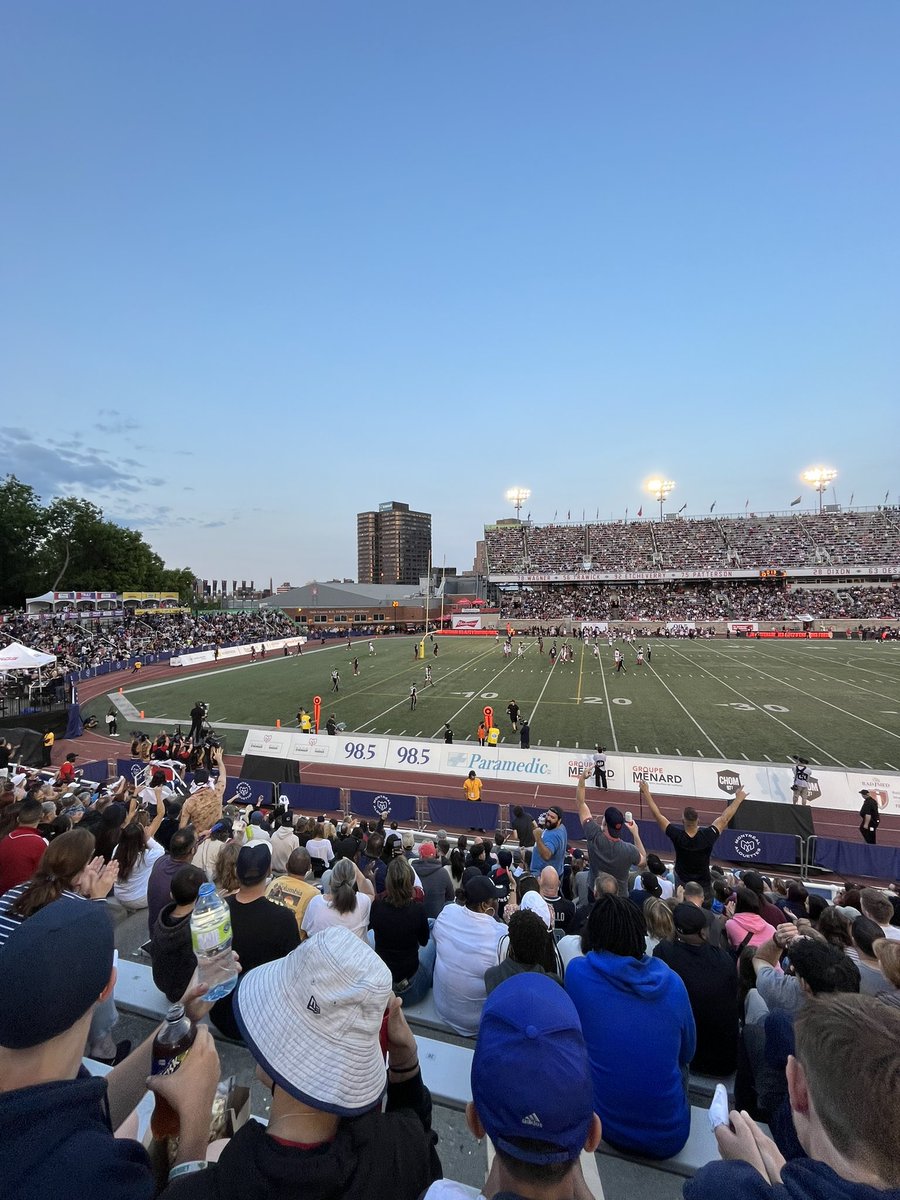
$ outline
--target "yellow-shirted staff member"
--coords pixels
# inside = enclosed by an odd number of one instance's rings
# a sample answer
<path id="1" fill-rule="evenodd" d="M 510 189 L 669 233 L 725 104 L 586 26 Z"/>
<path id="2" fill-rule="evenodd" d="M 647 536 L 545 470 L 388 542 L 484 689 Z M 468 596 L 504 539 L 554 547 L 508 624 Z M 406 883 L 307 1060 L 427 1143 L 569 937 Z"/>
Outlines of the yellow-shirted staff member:
<path id="1" fill-rule="evenodd" d="M 487 743 L 489 747 L 495 747 L 498 745 L 500 734 L 499 728 L 492 725 L 488 732 Z"/>
<path id="2" fill-rule="evenodd" d="M 482 782 L 477 776 L 475 771 L 471 770 L 468 774 L 467 778 L 463 781 L 463 789 L 466 800 L 472 802 L 480 802 L 482 793 L 483 786 Z"/>
<path id="3" fill-rule="evenodd" d="M 42 742 L 42 766 L 47 767 L 51 766 L 52 750 L 55 740 L 55 736 L 53 732 L 49 730 L 43 735 Z"/>
<path id="4" fill-rule="evenodd" d="M 301 708 L 298 716 L 300 731 L 308 734 L 311 733 L 311 718 L 308 712 L 303 708 Z"/>

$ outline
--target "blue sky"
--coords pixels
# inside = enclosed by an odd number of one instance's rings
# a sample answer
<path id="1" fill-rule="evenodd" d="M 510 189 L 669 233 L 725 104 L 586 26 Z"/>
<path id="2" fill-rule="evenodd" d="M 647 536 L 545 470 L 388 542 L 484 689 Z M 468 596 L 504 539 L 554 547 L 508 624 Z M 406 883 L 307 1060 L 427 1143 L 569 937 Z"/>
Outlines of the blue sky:
<path id="1" fill-rule="evenodd" d="M 151 5 L 17 0 L 0 13 L 1 463 L 47 496 L 79 492 L 143 531 L 171 565 L 191 565 L 200 576 L 292 580 L 356 575 L 355 512 L 394 498 L 433 513 L 435 558 L 467 569 L 484 522 L 508 513 L 503 492 L 514 483 L 530 487 L 532 518 L 637 512 L 650 473 L 670 476 L 688 513 L 783 508 L 802 491 L 797 474 L 817 461 L 839 468 L 838 500 L 872 504 L 897 493 L 900 272 L 900 9 L 895 0 L 839 3 L 465 3 L 158 2 Z"/>

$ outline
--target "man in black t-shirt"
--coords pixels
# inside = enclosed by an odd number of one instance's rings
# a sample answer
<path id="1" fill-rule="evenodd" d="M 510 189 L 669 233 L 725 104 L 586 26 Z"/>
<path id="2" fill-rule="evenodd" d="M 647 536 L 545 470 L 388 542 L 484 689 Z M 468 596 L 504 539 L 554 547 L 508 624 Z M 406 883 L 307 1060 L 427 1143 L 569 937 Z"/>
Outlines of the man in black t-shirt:
<path id="1" fill-rule="evenodd" d="M 880 823 L 880 814 L 877 800 L 867 788 L 859 792 L 863 798 L 863 802 L 859 812 L 861 822 L 859 828 L 864 842 L 872 845 L 876 844 L 877 829 Z"/>
<path id="2" fill-rule="evenodd" d="M 512 829 L 516 834 L 520 847 L 529 848 L 534 845 L 534 838 L 532 824 L 532 818 L 526 814 L 520 806 L 515 806 L 513 810 Z"/>
<path id="3" fill-rule="evenodd" d="M 675 941 L 663 940 L 655 947 L 653 955 L 667 964 L 684 981 L 695 1020 L 697 1035 L 697 1049 L 691 1065 L 694 1071 L 715 1076 L 726 1076 L 733 1073 L 737 1064 L 739 1018 L 738 1003 L 738 979 L 733 958 L 724 950 L 709 944 L 707 923 L 704 912 L 690 903 L 682 903 L 674 908 Z"/>
<path id="4" fill-rule="evenodd" d="M 674 846 L 676 883 L 696 882 L 702 886 L 708 900 L 711 894 L 710 859 L 713 846 L 738 810 L 747 795 L 742 787 L 738 789 L 732 802 L 710 826 L 700 826 L 698 814 L 694 808 L 686 807 L 683 812 L 683 825 L 674 825 L 660 811 L 645 780 L 640 782 L 640 792 L 658 825 Z"/>

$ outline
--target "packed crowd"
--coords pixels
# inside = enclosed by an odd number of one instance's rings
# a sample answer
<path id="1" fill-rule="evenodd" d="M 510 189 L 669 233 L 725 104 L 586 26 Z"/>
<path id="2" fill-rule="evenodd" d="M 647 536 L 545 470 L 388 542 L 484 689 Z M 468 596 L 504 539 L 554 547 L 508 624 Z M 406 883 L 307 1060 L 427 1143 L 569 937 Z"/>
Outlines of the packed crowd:
<path id="1" fill-rule="evenodd" d="M 565 617 L 574 621 L 649 621 L 662 623 L 676 621 L 798 621 L 810 616 L 815 620 L 900 620 L 900 586 L 794 587 L 763 583 L 717 583 L 679 584 L 532 584 L 517 592 L 501 592 L 500 618 L 548 620 Z"/>
<path id="2" fill-rule="evenodd" d="M 218 779 L 200 772 L 187 799 L 154 785 L 126 802 L 120 781 L 86 787 L 71 779 L 10 778 L 0 797 L 0 1176 L 10 1200 L 45 1200 L 82 1194 L 149 1199 L 160 1185 L 172 1200 L 240 1195 L 451 1200 L 461 1193 L 443 1174 L 416 1042 L 403 1013 L 431 990 L 438 1015 L 455 1034 L 475 1038 L 467 1120 L 474 1137 L 490 1136 L 497 1153 L 481 1195 L 508 1200 L 591 1196 L 579 1159 L 603 1140 L 623 1152 L 660 1160 L 678 1153 L 690 1135 L 689 1070 L 733 1080 L 734 1105 L 717 1119 L 721 1162 L 708 1163 L 685 1187 L 686 1200 L 769 1195 L 779 1186 L 796 1198 L 874 1200 L 900 1190 L 898 1078 L 900 1063 L 900 895 L 848 884 L 831 905 L 797 882 L 726 872 L 710 864 L 716 840 L 744 799 L 741 791 L 711 827 L 685 808 L 682 824 L 666 820 L 645 784 L 642 796 L 674 849 L 673 865 L 645 851 L 637 827 L 612 805 L 596 818 L 586 801 L 587 770 L 576 785 L 585 849 L 570 849 L 560 809 L 534 821 L 515 808 L 512 829 L 487 838 L 429 838 L 378 825 L 223 806 L 225 770 L 218 756 Z M 150 1073 L 151 1038 L 137 1049 L 113 1044 L 115 967 L 111 905 L 146 913 L 154 978 L 194 1037 L 177 1070 L 150 1078 L 150 1088 L 179 1131 L 153 1169 L 127 1118 Z M 247 1047 L 273 1097 L 267 1126 L 251 1119 L 206 1161 L 220 1071 L 206 1021 Z M 210 1005 L 197 985 L 190 921 L 201 887 L 213 882 L 228 906 L 241 979 L 233 991 Z M 114 1064 L 105 1079 L 88 1075 L 80 1063 L 85 1050 Z"/>
<path id="3" fill-rule="evenodd" d="M 83 623 L 60 619 L 35 620 L 22 613 L 9 617 L 2 625 L 2 634 L 33 649 L 58 656 L 57 671 L 81 670 L 155 654 L 168 654 L 187 649 L 209 649 L 283 638 L 297 633 L 295 623 L 277 608 L 250 612 L 147 614 L 138 617 L 128 613 L 122 618 L 111 621 L 87 620 Z"/>
<path id="4" fill-rule="evenodd" d="M 861 512 L 749 515 L 743 518 L 681 518 L 665 522 L 641 521 L 555 525 L 501 525 L 485 528 L 486 548 L 490 573 L 499 573 L 732 568 L 754 569 L 852 565 L 895 566 L 900 560 L 900 514 L 892 509 Z"/>

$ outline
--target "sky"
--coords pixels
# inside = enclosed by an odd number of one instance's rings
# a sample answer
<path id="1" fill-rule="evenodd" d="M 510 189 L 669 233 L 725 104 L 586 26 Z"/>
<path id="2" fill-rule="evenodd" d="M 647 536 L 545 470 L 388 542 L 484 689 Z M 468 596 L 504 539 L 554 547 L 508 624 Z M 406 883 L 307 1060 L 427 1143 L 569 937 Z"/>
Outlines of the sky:
<path id="1" fill-rule="evenodd" d="M 635 3 L 455 0 L 451 3 L 160 0 L 150 5 L 108 0 L 9 0 L 0 12 L 0 468 L 33 485 L 41 496 L 83 494 L 114 520 L 139 528 L 171 567 L 190 566 L 198 576 L 299 582 L 356 575 L 356 513 L 393 499 L 432 513 L 434 560 L 468 570 L 484 523 L 514 513 L 503 497 L 513 484 L 532 490 L 525 509 L 535 521 L 655 512 L 641 487 L 655 473 L 677 482 L 670 505 L 689 514 L 783 509 L 800 494 L 813 506 L 799 472 L 818 463 L 835 468 L 838 503 L 897 502 L 900 414 L 900 7 L 895 0 Z"/>

